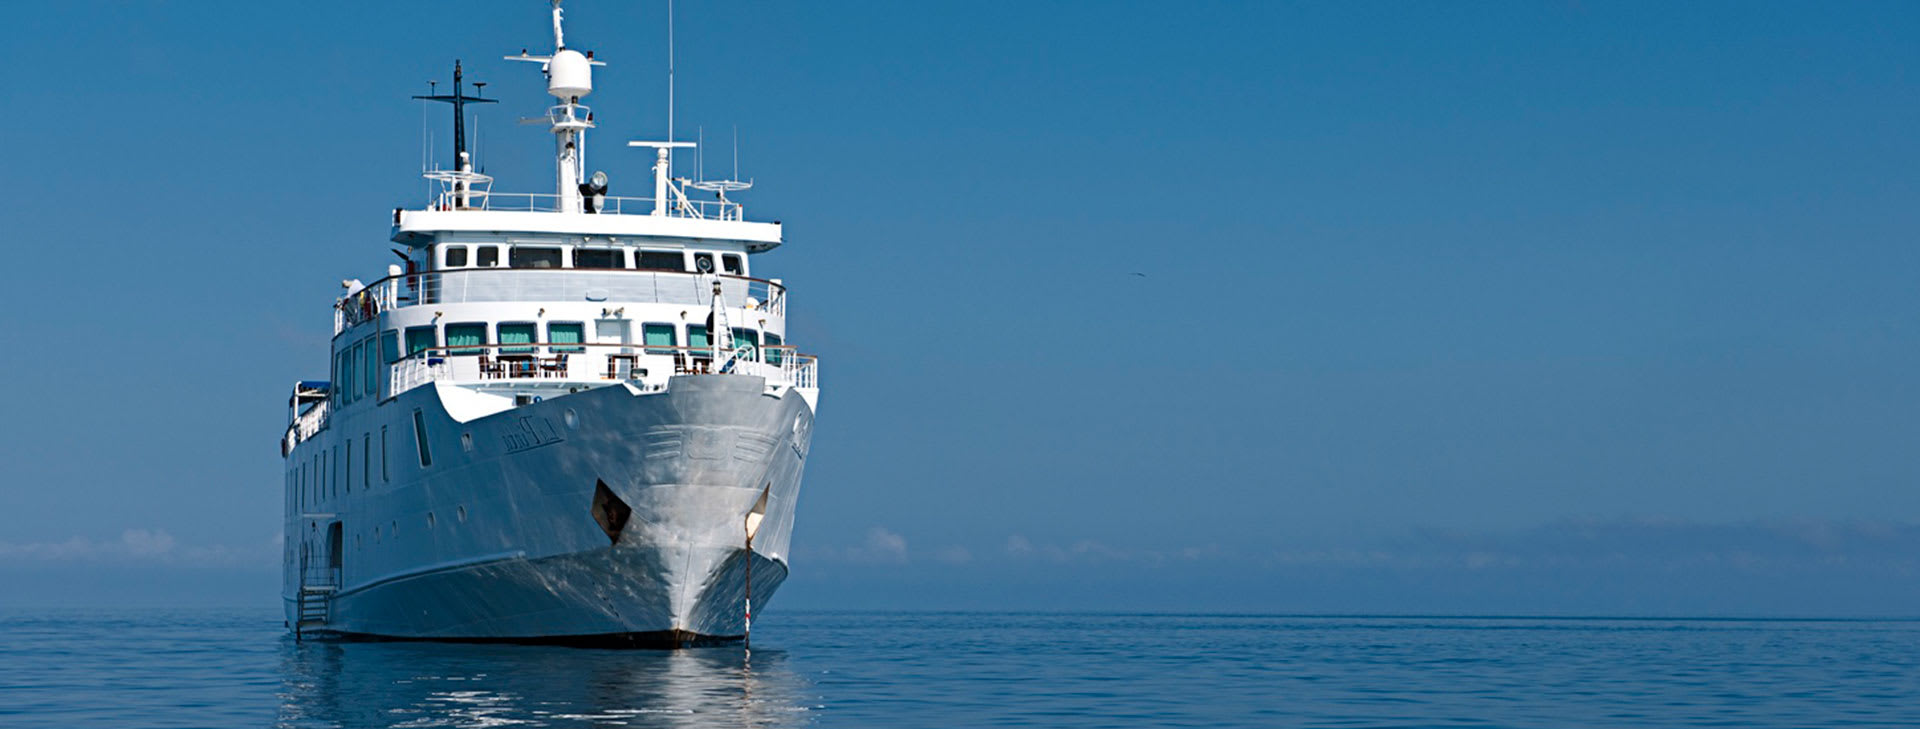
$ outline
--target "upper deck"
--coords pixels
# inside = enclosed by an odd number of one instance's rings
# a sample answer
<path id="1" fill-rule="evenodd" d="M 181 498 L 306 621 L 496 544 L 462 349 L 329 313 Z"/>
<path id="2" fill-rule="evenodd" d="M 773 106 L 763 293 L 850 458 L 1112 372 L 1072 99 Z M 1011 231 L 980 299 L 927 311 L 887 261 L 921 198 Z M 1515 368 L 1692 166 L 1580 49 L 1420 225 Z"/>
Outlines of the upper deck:
<path id="1" fill-rule="evenodd" d="M 656 198 L 630 197 L 604 197 L 594 212 L 565 212 L 559 195 L 446 190 L 439 194 L 425 210 L 395 209 L 391 240 L 411 246 L 425 245 L 447 233 L 514 233 L 632 238 L 673 238 L 738 241 L 750 252 L 764 252 L 782 244 L 782 223 L 745 221 L 740 203 L 722 200 L 692 200 L 672 194 L 668 205 L 659 205 Z"/>

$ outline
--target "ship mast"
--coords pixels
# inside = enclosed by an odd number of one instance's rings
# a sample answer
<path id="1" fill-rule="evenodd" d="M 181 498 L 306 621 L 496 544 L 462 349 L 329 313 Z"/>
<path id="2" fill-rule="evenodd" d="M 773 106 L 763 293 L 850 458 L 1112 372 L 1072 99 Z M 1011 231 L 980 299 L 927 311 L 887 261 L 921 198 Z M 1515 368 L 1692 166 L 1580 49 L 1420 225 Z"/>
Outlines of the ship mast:
<path id="1" fill-rule="evenodd" d="M 549 108 L 545 118 L 556 138 L 556 175 L 558 210 L 563 213 L 583 213 L 581 186 L 583 180 L 585 132 L 594 125 L 590 108 L 577 103 L 592 91 L 591 66 L 606 65 L 564 45 L 561 0 L 553 0 L 552 23 L 555 50 L 551 56 L 530 56 L 523 50 L 519 56 L 506 56 L 506 60 L 539 62 L 548 80 L 548 90 L 560 103 Z"/>
<path id="2" fill-rule="evenodd" d="M 454 93 L 450 95 L 415 95 L 414 99 L 448 103 L 452 105 L 454 113 L 454 161 L 456 173 L 453 177 L 455 205 L 464 209 L 468 204 L 470 177 L 473 171 L 473 165 L 466 146 L 464 122 L 465 118 L 464 105 L 468 103 L 495 103 L 495 100 L 464 94 L 462 65 L 457 59 L 454 71 Z M 476 86 L 485 86 L 484 82 Z"/>

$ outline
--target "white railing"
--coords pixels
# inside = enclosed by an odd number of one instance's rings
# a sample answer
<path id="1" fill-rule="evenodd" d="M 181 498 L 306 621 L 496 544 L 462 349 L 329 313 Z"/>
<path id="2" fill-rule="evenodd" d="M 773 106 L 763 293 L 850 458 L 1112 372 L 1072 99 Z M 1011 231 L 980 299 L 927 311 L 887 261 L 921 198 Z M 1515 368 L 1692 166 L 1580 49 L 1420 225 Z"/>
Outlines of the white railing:
<path id="1" fill-rule="evenodd" d="M 652 390 L 664 387 L 669 376 L 681 374 L 712 374 L 716 369 L 710 348 L 624 344 L 545 343 L 434 347 L 391 364 L 385 399 L 435 381 L 510 384 L 517 382 L 595 382 L 628 381 Z M 742 348 L 725 367 L 726 374 L 762 376 L 770 387 L 818 388 L 818 362 L 816 356 L 801 354 L 787 344 Z"/>
<path id="2" fill-rule="evenodd" d="M 741 309 L 785 316 L 786 288 L 778 282 L 741 276 L 626 269 L 531 269 L 475 268 L 400 275 L 379 280 L 354 294 L 335 301 L 335 334 L 403 305 L 532 301 L 602 301 L 620 303 L 668 303 L 702 307 L 711 306 L 712 279 L 719 279 L 726 302 L 737 302 Z"/>
<path id="3" fill-rule="evenodd" d="M 323 400 L 313 404 L 310 408 L 296 417 L 292 426 L 295 437 L 295 443 L 302 442 L 309 439 L 328 426 L 330 411 L 329 402 Z"/>
<path id="4" fill-rule="evenodd" d="M 390 365 L 387 398 L 439 379 L 447 379 L 448 373 L 444 360 L 436 360 L 424 357 L 408 357 Z"/>
<path id="5" fill-rule="evenodd" d="M 469 190 L 463 193 L 447 190 L 436 195 L 432 210 L 481 210 L 527 212 L 560 212 L 560 195 L 544 193 L 499 193 L 481 190 Z M 739 202 L 675 198 L 669 200 L 665 215 L 669 217 L 732 221 L 743 221 L 743 208 Z M 597 199 L 600 205 L 596 214 L 631 215 L 652 215 L 655 206 L 653 197 L 620 197 L 604 196 Z M 462 207 L 459 199 L 463 194 L 467 203 Z"/>

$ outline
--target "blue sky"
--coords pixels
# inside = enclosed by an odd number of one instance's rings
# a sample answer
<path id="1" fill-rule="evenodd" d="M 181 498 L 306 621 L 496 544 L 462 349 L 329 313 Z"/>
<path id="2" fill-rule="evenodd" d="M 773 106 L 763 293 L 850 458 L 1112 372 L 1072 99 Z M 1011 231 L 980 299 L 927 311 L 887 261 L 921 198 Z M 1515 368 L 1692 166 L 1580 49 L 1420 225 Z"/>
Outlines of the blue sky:
<path id="1" fill-rule="evenodd" d="M 1913 614 L 1920 593 L 1919 312 L 1914 296 L 1920 11 L 1907 4 L 686 3 L 678 9 L 678 129 L 718 140 L 709 170 L 729 163 L 724 141 L 737 124 L 750 214 L 787 223 L 788 245 L 755 264 L 794 287 L 793 341 L 825 357 L 823 408 L 797 531 L 789 607 L 1017 607 L 1428 612 Z M 154 599 L 271 598 L 280 491 L 276 448 L 288 383 L 325 373 L 329 302 L 340 280 L 383 270 L 389 210 L 421 202 L 422 93 L 458 59 L 504 103 L 480 109 L 479 157 L 503 190 L 545 191 L 550 142 L 512 120 L 543 108 L 539 75 L 498 56 L 547 44 L 542 2 L 405 3 L 48 3 L 12 8 L 0 31 L 9 114 L 0 117 L 0 207 L 11 265 L 0 272 L 14 388 L 0 423 L 0 566 L 50 600 L 83 600 L 144 574 Z M 568 39 L 601 57 L 589 164 L 629 192 L 645 184 L 647 159 L 617 143 L 664 134 L 666 53 L 662 3 L 572 2 Z M 423 116 L 445 162 L 446 111 Z"/>

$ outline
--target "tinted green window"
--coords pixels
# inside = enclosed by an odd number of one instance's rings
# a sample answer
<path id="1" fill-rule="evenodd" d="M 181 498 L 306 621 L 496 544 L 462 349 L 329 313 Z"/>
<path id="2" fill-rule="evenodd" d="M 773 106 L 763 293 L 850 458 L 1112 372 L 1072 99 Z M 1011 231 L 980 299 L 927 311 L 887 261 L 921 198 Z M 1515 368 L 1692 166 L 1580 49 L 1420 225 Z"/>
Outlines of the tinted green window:
<path id="1" fill-rule="evenodd" d="M 531 323 L 519 323 L 517 324 L 502 324 L 498 325 L 499 337 L 499 343 L 503 345 L 518 344 L 523 345 L 533 343 L 536 325 Z M 502 347 L 499 351 L 504 354 L 520 354 L 534 352 L 534 347 Z"/>
<path id="2" fill-rule="evenodd" d="M 646 324 L 643 328 L 644 344 L 649 345 L 648 354 L 672 354 L 676 345 L 676 326 L 669 324 Z"/>
<path id="3" fill-rule="evenodd" d="M 782 336 L 769 332 L 765 334 L 765 343 L 768 348 L 766 351 L 766 360 L 769 364 L 778 365 L 782 364 L 782 357 L 786 350 L 775 348 L 783 343 Z"/>
<path id="4" fill-rule="evenodd" d="M 411 356 L 427 350 L 435 346 L 435 331 L 433 326 L 419 326 L 406 329 L 407 356 Z"/>
<path id="5" fill-rule="evenodd" d="M 548 341 L 555 344 L 579 344 L 583 342 L 583 324 L 576 322 L 555 322 L 548 325 L 549 332 Z M 556 353 L 566 352 L 570 353 L 585 352 L 585 347 L 569 347 L 553 346 L 552 351 Z"/>
<path id="6" fill-rule="evenodd" d="M 697 349 L 705 349 L 711 346 L 709 339 L 707 326 L 702 325 L 690 325 L 688 328 L 688 346 Z"/>
<path id="7" fill-rule="evenodd" d="M 464 323 L 446 325 L 446 338 L 448 347 L 459 348 L 450 350 L 450 354 L 478 354 L 484 350 L 477 348 L 472 348 L 476 345 L 482 345 L 486 343 L 486 325 L 482 323 Z"/>
<path id="8" fill-rule="evenodd" d="M 758 332 L 750 329 L 732 329 L 731 332 L 733 339 L 732 349 L 738 350 L 742 347 L 751 347 L 757 351 L 759 345 L 758 338 Z M 754 355 L 750 352 L 747 356 L 750 358 Z"/>
<path id="9" fill-rule="evenodd" d="M 390 364 L 400 359 L 397 331 L 390 330 L 383 333 L 381 340 L 382 346 L 383 362 Z"/>

